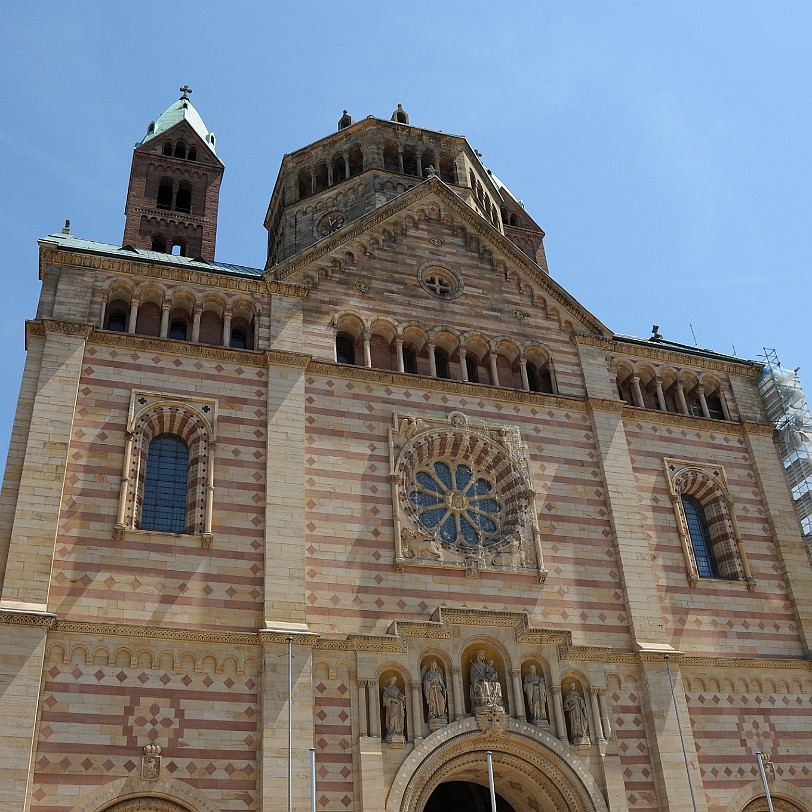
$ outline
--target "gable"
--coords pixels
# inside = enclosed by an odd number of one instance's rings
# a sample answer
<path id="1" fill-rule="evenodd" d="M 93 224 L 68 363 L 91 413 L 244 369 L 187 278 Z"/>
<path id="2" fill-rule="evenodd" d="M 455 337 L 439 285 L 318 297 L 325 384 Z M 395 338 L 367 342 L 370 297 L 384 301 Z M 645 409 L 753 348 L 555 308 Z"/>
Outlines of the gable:
<path id="1" fill-rule="evenodd" d="M 165 130 L 155 135 L 135 148 L 135 152 L 148 155 L 162 156 L 164 145 L 167 141 L 175 143 L 179 140 L 185 141 L 187 147 L 192 146 L 196 147 L 197 151 L 196 163 L 215 166 L 224 166 L 213 152 L 209 144 L 201 137 L 190 123 L 184 119 Z"/>
<path id="2" fill-rule="evenodd" d="M 432 301 L 423 301 L 418 275 L 426 275 L 427 263 L 434 262 L 452 269 L 461 267 L 462 289 L 487 291 L 492 315 L 504 318 L 507 309 L 512 317 L 514 309 L 523 314 L 518 320 L 535 313 L 558 322 L 561 330 L 607 336 L 612 334 L 606 327 L 494 227 L 471 209 L 442 181 L 433 177 L 373 212 L 347 225 L 271 270 L 274 278 L 315 287 L 324 279 L 360 274 L 367 280 L 357 284 L 386 286 L 406 275 L 418 286 L 409 302 L 430 307 Z M 446 312 L 466 314 L 469 321 L 475 306 L 471 297 L 463 294 L 443 302 Z"/>

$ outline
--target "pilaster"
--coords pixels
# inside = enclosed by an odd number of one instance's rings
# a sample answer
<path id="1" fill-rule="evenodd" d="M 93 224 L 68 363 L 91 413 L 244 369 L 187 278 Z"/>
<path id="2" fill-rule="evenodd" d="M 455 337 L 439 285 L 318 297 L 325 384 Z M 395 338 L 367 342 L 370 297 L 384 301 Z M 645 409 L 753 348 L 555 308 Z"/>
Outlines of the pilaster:
<path id="1" fill-rule="evenodd" d="M 44 325 L 44 339 L 32 337 L 32 341 L 45 340 L 30 422 L 30 429 L 21 473 L 0 608 L 47 612 L 49 584 L 79 381 L 88 329 L 78 325 L 69 332 L 61 332 L 59 325 Z"/>

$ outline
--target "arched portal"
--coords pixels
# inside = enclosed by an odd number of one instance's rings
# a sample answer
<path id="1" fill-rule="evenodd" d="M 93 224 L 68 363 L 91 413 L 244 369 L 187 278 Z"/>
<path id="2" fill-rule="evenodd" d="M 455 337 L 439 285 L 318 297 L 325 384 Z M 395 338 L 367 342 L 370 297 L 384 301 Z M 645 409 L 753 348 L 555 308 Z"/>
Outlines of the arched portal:
<path id="1" fill-rule="evenodd" d="M 446 785 L 474 784 L 488 789 L 487 752 L 492 751 L 495 790 L 502 797 L 504 812 L 607 812 L 606 804 L 593 778 L 574 754 L 553 736 L 529 724 L 504 717 L 500 723 L 483 732 L 475 718 L 468 717 L 438 730 L 419 743 L 398 771 L 387 799 L 386 812 L 433 812 L 433 803 L 445 793 L 456 789 L 441 789 Z M 467 794 L 457 785 L 457 795 L 474 805 L 446 807 L 481 812 L 476 804 L 477 790 L 469 790 Z M 489 812 L 489 801 L 483 812 Z"/>
<path id="2" fill-rule="evenodd" d="M 104 808 L 104 812 L 190 812 L 189 808 L 166 798 L 152 797 L 136 797 L 116 802 L 111 805 Z"/>
<path id="3" fill-rule="evenodd" d="M 440 784 L 432 793 L 428 800 L 423 812 L 446 812 L 451 809 L 457 812 L 491 812 L 490 796 L 489 787 L 468 781 L 451 781 Z M 496 806 L 497 812 L 515 812 L 514 808 L 497 792 L 496 797 Z"/>
<path id="4" fill-rule="evenodd" d="M 787 800 L 777 797 L 771 799 L 774 812 L 806 812 L 801 807 Z M 766 796 L 752 800 L 744 809 L 743 812 L 769 812 L 769 805 Z"/>

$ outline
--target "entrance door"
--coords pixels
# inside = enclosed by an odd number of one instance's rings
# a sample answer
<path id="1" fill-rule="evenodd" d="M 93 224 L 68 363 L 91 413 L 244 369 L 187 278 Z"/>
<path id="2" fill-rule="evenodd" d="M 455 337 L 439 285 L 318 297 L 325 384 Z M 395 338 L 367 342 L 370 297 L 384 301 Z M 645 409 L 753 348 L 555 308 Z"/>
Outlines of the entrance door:
<path id="1" fill-rule="evenodd" d="M 489 788 L 472 782 L 464 781 L 449 781 L 441 784 L 433 791 L 424 808 L 424 812 L 491 812 L 490 794 Z M 496 796 L 497 812 L 515 812 L 514 807 L 497 793 Z"/>

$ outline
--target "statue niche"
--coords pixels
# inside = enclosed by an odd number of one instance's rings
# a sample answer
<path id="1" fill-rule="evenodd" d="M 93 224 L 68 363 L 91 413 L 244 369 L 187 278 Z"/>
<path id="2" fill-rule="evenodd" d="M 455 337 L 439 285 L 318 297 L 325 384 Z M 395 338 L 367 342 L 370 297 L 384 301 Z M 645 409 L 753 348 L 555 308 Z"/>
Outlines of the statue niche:
<path id="1" fill-rule="evenodd" d="M 541 670 L 536 664 L 531 663 L 527 667 L 523 677 L 522 684 L 525 699 L 527 716 L 528 721 L 539 727 L 550 728 L 547 712 L 547 688 L 545 679 Z"/>
<path id="2" fill-rule="evenodd" d="M 431 732 L 448 723 L 448 695 L 444 671 L 440 666 L 435 658 L 431 658 L 421 671 L 421 682 L 427 713 L 427 719 Z"/>
<path id="3" fill-rule="evenodd" d="M 393 747 L 403 747 L 406 740 L 406 698 L 404 692 L 398 684 L 400 680 L 396 674 L 390 674 L 386 679 L 381 695 L 381 701 L 385 731 L 385 741 Z"/>
<path id="4" fill-rule="evenodd" d="M 589 730 L 589 721 L 585 702 L 579 685 L 573 680 L 567 680 L 563 687 L 564 696 L 563 705 L 570 742 L 574 745 L 590 745 Z"/>

